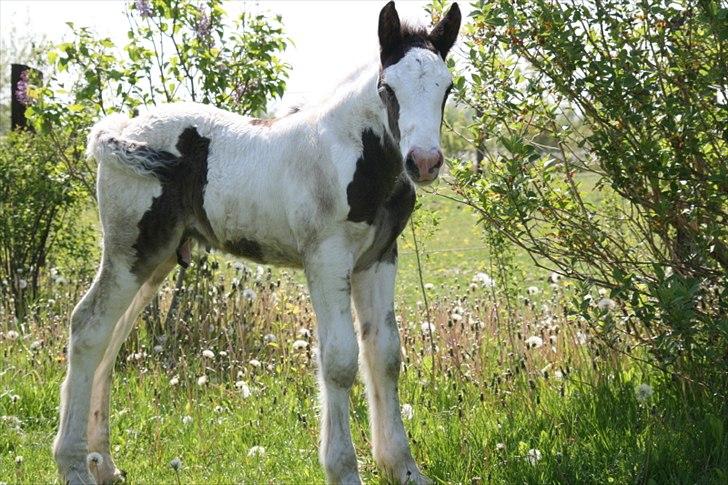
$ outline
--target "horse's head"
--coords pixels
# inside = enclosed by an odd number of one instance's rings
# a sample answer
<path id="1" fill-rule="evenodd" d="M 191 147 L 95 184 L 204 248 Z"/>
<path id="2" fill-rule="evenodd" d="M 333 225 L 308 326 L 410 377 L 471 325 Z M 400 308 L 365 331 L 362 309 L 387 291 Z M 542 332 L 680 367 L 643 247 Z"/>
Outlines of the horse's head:
<path id="1" fill-rule="evenodd" d="M 443 163 L 443 155 L 440 149 L 440 131 L 445 103 L 452 85 L 452 78 L 445 62 L 446 55 L 455 42 L 461 22 L 461 14 L 457 4 L 453 4 L 438 24 L 430 31 L 401 24 L 394 2 L 390 2 L 380 12 L 378 30 L 379 34 L 381 69 L 378 86 L 379 94 L 387 110 L 389 127 L 400 148 L 408 176 L 417 184 L 428 184 L 436 178 Z"/>

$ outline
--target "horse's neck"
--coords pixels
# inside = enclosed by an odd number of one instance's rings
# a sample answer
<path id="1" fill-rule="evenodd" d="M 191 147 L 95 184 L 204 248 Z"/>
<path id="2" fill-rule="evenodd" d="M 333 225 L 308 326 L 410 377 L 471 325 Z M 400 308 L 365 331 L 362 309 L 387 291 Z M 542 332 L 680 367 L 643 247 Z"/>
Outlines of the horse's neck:
<path id="1" fill-rule="evenodd" d="M 361 69 L 350 76 L 345 83 L 338 88 L 330 99 L 325 102 L 321 114 L 322 121 L 329 123 L 338 130 L 343 130 L 342 134 L 348 137 L 353 137 L 360 139 L 362 131 L 370 129 L 379 134 L 386 130 L 386 113 L 377 92 L 377 85 L 379 73 L 377 66 L 370 66 Z"/>

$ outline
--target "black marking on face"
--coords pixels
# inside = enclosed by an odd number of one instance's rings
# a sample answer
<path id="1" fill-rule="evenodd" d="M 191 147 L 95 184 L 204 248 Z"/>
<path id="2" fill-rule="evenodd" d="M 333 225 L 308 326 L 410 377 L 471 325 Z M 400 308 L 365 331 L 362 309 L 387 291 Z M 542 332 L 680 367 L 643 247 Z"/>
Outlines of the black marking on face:
<path id="1" fill-rule="evenodd" d="M 388 125 L 393 136 L 396 142 L 400 140 L 399 117 L 400 108 L 398 100 L 394 91 L 389 85 L 383 82 L 381 75 L 378 82 L 378 93 L 387 111 Z"/>
<path id="2" fill-rule="evenodd" d="M 347 220 L 354 222 L 365 222 L 372 225 L 377 214 L 391 193 L 394 187 L 398 176 L 402 173 L 403 167 L 402 159 L 399 149 L 390 136 L 386 135 L 380 137 L 367 127 L 362 134 L 362 153 L 357 161 L 356 168 L 353 179 L 347 187 L 347 199 L 350 209 Z"/>
<path id="3" fill-rule="evenodd" d="M 450 84 L 446 90 L 443 99 L 441 109 L 441 126 L 444 121 L 444 111 L 448 98 L 453 87 L 453 86 L 452 82 Z"/>
<path id="4" fill-rule="evenodd" d="M 263 251 L 261 245 L 255 241 L 244 238 L 233 241 L 228 241 L 224 243 L 224 249 L 236 256 L 243 257 L 259 263 L 264 263 Z"/>
<path id="5" fill-rule="evenodd" d="M 180 134 L 176 147 L 180 154 L 179 158 L 166 151 L 158 151 L 145 147 L 148 156 L 155 161 L 147 166 L 160 181 L 162 188 L 161 194 L 153 199 L 151 207 L 146 211 L 138 223 L 139 233 L 133 248 L 136 252 L 136 258 L 131 270 L 140 280 L 144 280 L 168 255 L 164 250 L 172 246 L 178 250 L 185 242 L 188 236 L 194 233 L 195 237 L 205 240 L 214 240 L 214 234 L 204 207 L 204 191 L 207 184 L 207 163 L 210 142 L 208 138 L 200 136 L 196 128 L 188 127 Z"/>

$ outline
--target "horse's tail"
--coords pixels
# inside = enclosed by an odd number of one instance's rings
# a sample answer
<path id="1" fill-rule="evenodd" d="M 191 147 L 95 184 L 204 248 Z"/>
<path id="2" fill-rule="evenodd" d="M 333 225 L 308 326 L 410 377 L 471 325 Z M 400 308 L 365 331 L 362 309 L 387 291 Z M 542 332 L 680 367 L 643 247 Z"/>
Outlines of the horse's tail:
<path id="1" fill-rule="evenodd" d="M 163 178 L 162 175 L 172 166 L 177 164 L 179 158 L 171 153 L 150 148 L 146 144 L 134 142 L 123 138 L 121 133 L 131 120 L 126 116 L 119 114 L 113 114 L 101 120 L 93 126 L 89 134 L 86 153 L 89 158 L 94 158 L 99 164 L 106 163 L 111 163 L 130 174 L 143 177 Z"/>

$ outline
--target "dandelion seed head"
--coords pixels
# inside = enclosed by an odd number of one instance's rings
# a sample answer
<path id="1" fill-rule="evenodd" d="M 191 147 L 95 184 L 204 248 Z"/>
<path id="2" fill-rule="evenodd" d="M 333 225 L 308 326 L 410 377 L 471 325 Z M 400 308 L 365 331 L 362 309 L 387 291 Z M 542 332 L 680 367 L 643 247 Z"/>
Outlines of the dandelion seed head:
<path id="1" fill-rule="evenodd" d="M 16 465 L 20 465 L 24 462 L 24 458 L 22 455 L 18 455 L 15 457 L 15 461 Z"/>
<path id="2" fill-rule="evenodd" d="M 206 385 L 208 382 L 208 377 L 205 375 L 201 375 L 197 380 L 197 384 L 201 386 Z"/>
<path id="3" fill-rule="evenodd" d="M 525 342 L 528 348 L 538 348 L 542 346 L 543 344 L 543 340 L 541 337 L 537 336 L 531 336 L 527 338 Z"/>
<path id="4" fill-rule="evenodd" d="M 257 457 L 261 458 L 265 456 L 266 452 L 265 448 L 262 446 L 257 445 L 250 448 L 247 454 L 248 457 Z"/>
<path id="5" fill-rule="evenodd" d="M 263 365 L 261 363 L 259 360 L 255 359 L 251 359 L 249 362 L 249 363 L 252 367 L 259 368 Z"/>
<path id="6" fill-rule="evenodd" d="M 295 340 L 292 345 L 294 350 L 304 350 L 308 347 L 308 343 L 304 340 Z"/>
<path id="7" fill-rule="evenodd" d="M 528 463 L 532 465 L 536 465 L 537 462 L 541 460 L 542 456 L 540 450 L 534 448 L 529 450 L 528 451 L 525 458 Z"/>
<path id="8" fill-rule="evenodd" d="M 617 303 L 613 300 L 609 298 L 603 298 L 598 301 L 597 306 L 599 310 L 606 311 L 611 311 L 615 309 L 617 305 Z"/>
<path id="9" fill-rule="evenodd" d="M 425 283 L 424 286 L 425 290 L 430 291 L 434 290 L 435 286 L 434 284 L 430 283 Z"/>
<path id="10" fill-rule="evenodd" d="M 429 335 L 430 333 L 434 334 L 436 329 L 434 325 L 431 323 L 427 321 L 426 321 L 421 324 L 420 329 L 421 327 L 421 332 L 425 335 Z"/>
<path id="11" fill-rule="evenodd" d="M 636 397 L 639 402 L 644 403 L 651 399 L 654 393 L 653 388 L 649 384 L 643 383 L 635 387 L 635 393 Z"/>
<path id="12" fill-rule="evenodd" d="M 215 355 L 213 351 L 208 349 L 206 349 L 202 351 L 202 353 L 203 357 L 207 358 L 212 359 L 216 356 Z"/>
<path id="13" fill-rule="evenodd" d="M 92 452 L 87 455 L 87 463 L 90 467 L 91 464 L 98 466 L 103 464 L 103 457 L 100 453 L 96 452 Z"/>
<path id="14" fill-rule="evenodd" d="M 248 301 L 254 301 L 257 297 L 257 295 L 255 291 L 250 288 L 246 288 L 243 292 L 243 298 Z"/>
<path id="15" fill-rule="evenodd" d="M 477 283 L 484 287 L 495 287 L 495 282 L 491 276 L 484 272 L 479 272 L 474 275 L 472 282 Z"/>
<path id="16" fill-rule="evenodd" d="M 170 461 L 170 467 L 176 472 L 178 472 L 182 467 L 182 462 L 180 458 L 176 457 Z"/>
<path id="17" fill-rule="evenodd" d="M 169 382 L 170 386 L 175 386 L 179 384 L 179 380 L 178 376 L 175 376 L 171 378 Z"/>
<path id="18" fill-rule="evenodd" d="M 527 294 L 533 296 L 539 294 L 540 291 L 538 287 L 534 286 L 531 286 L 527 288 Z"/>
<path id="19" fill-rule="evenodd" d="M 401 413 L 403 418 L 408 421 L 413 419 L 414 415 L 414 409 L 412 405 L 410 404 L 403 404 L 401 407 Z"/>
<path id="20" fill-rule="evenodd" d="M 6 334 L 6 338 L 9 340 L 14 341 L 18 339 L 19 338 L 19 334 L 17 331 L 13 330 L 9 330 Z"/>
<path id="21" fill-rule="evenodd" d="M 503 443 L 497 443 L 496 446 L 496 450 L 500 451 L 504 451 L 506 449 L 506 445 Z"/>
<path id="22" fill-rule="evenodd" d="M 192 423 L 193 422 L 193 418 L 191 416 L 187 415 L 182 418 L 182 422 L 184 425 L 188 425 Z"/>

